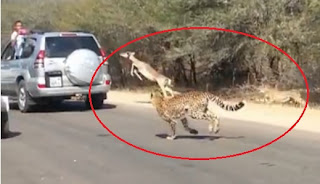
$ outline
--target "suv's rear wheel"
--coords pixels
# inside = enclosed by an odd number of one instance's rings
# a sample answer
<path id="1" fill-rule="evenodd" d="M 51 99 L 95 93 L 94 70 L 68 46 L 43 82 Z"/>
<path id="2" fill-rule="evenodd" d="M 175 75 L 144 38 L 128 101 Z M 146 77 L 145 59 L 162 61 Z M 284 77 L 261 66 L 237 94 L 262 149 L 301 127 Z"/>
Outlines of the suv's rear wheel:
<path id="1" fill-rule="evenodd" d="M 30 112 L 32 107 L 31 104 L 31 100 L 32 100 L 27 90 L 26 89 L 24 80 L 22 80 L 19 82 L 18 89 L 18 106 L 20 111 L 24 113 L 26 112 Z"/>
<path id="2" fill-rule="evenodd" d="M 91 94 L 92 104 L 94 108 L 94 109 L 98 109 L 102 108 L 105 97 L 105 94 Z M 85 102 L 86 103 L 86 107 L 89 109 L 91 108 L 90 103 L 88 95 Z"/>

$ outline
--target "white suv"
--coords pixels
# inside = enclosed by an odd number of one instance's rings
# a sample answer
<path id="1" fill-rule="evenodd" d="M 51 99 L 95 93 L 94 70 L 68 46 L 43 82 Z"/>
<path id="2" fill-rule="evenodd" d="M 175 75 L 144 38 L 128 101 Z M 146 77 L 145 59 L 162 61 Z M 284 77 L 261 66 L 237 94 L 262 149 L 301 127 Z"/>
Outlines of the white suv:
<path id="1" fill-rule="evenodd" d="M 22 45 L 22 53 L 20 57 L 16 58 L 14 49 L 10 42 L 4 49 L 1 56 L 1 94 L 17 98 L 19 108 L 21 112 L 29 112 L 34 104 L 46 104 L 50 105 L 54 103 L 60 103 L 65 99 L 69 99 L 73 96 L 84 97 L 87 107 L 90 108 L 88 97 L 89 86 L 93 73 L 105 58 L 105 54 L 97 40 L 93 34 L 84 32 L 33 32 L 32 34 L 24 36 L 24 41 Z M 93 108 L 101 108 L 109 90 L 111 85 L 111 79 L 108 73 L 108 64 L 106 61 L 100 68 L 95 76 L 91 90 Z"/>

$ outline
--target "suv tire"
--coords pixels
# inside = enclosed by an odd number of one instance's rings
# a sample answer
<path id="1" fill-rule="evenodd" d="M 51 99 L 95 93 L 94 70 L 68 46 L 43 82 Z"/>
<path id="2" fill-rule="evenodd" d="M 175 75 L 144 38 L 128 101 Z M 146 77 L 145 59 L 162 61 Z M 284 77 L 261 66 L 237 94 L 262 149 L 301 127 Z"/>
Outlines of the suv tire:
<path id="1" fill-rule="evenodd" d="M 99 66 L 101 62 L 98 55 L 93 51 L 88 49 L 78 49 L 69 54 L 65 60 L 65 73 L 70 82 L 74 85 L 79 86 L 87 86 L 91 83 L 92 76 L 95 71 Z M 93 85 L 100 84 L 100 81 L 102 81 L 102 71 L 98 70 L 92 83 Z"/>
<path id="2" fill-rule="evenodd" d="M 105 97 L 105 94 L 91 94 L 92 104 L 95 110 L 96 109 L 100 109 L 102 108 Z M 85 102 L 86 106 L 87 109 L 91 109 L 89 98 L 88 95 Z"/>
<path id="3" fill-rule="evenodd" d="M 20 111 L 24 113 L 32 111 L 31 110 L 32 106 L 31 107 L 32 99 L 29 94 L 27 90 L 26 91 L 25 82 L 26 81 L 22 80 L 19 82 L 18 89 L 18 107 Z"/>

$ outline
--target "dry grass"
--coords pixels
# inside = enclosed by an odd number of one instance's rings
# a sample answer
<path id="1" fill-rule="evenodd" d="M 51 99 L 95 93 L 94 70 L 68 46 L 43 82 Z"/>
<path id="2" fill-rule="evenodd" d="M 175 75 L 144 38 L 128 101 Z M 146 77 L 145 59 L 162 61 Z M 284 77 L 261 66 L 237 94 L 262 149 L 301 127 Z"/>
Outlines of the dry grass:
<path id="1" fill-rule="evenodd" d="M 266 95 L 259 91 L 259 88 L 252 86 L 238 86 L 240 87 L 229 88 L 225 88 L 218 90 L 212 92 L 216 94 L 223 99 L 232 101 L 245 100 L 251 103 L 256 104 L 265 104 L 270 106 L 273 105 L 279 105 L 284 107 L 301 108 L 305 106 L 305 98 L 306 100 L 305 90 L 287 90 L 285 91 L 272 88 L 267 88 L 269 93 L 268 94 L 269 96 L 273 95 L 274 101 L 271 101 L 267 99 L 264 99 Z M 132 89 L 116 89 L 113 91 L 124 92 L 130 92 L 135 94 L 139 93 L 143 94 L 148 93 L 155 90 L 159 90 L 159 86 L 153 85 L 151 86 L 143 87 L 139 87 Z M 308 104 L 308 108 L 313 109 L 320 109 L 320 104 L 315 100 L 319 100 L 320 96 L 320 92 L 310 91 L 310 96 Z M 300 97 L 303 100 L 300 106 L 291 102 L 283 103 L 282 104 L 281 100 L 287 97 L 292 97 L 298 101 Z M 174 88 L 175 93 L 183 93 L 189 91 L 196 90 L 191 88 L 185 88 L 182 87 L 178 88 Z"/>
<path id="2" fill-rule="evenodd" d="M 215 112 L 219 114 L 222 117 L 230 118 L 239 120 L 272 125 L 276 126 L 280 126 L 286 128 L 290 128 L 297 120 L 299 116 L 302 112 L 303 108 L 298 108 L 286 106 L 270 104 L 269 105 L 263 104 L 257 104 L 248 102 L 245 108 L 239 111 L 235 112 L 228 112 L 224 111 L 219 108 L 215 108 Z M 107 95 L 109 96 L 108 103 L 136 106 L 137 107 L 153 108 L 150 102 L 150 94 L 141 92 L 117 91 L 112 91 Z M 297 129 L 316 132 L 320 133 L 320 127 L 319 120 L 320 110 L 316 109 L 308 108 L 305 112 L 303 117 L 295 129 Z M 232 103 L 232 100 L 228 100 L 228 102 Z"/>

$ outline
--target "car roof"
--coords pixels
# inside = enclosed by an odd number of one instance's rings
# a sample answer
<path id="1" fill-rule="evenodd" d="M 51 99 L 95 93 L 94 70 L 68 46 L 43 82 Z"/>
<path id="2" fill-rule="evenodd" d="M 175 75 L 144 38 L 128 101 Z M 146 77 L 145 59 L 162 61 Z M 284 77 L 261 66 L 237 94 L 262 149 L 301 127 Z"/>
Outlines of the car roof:
<path id="1" fill-rule="evenodd" d="M 31 34 L 32 36 L 49 37 L 58 37 L 62 35 L 60 34 L 76 34 L 78 36 L 93 36 L 93 34 L 89 32 L 81 31 L 74 31 L 58 32 L 53 32 L 37 31 L 32 31 Z"/>

